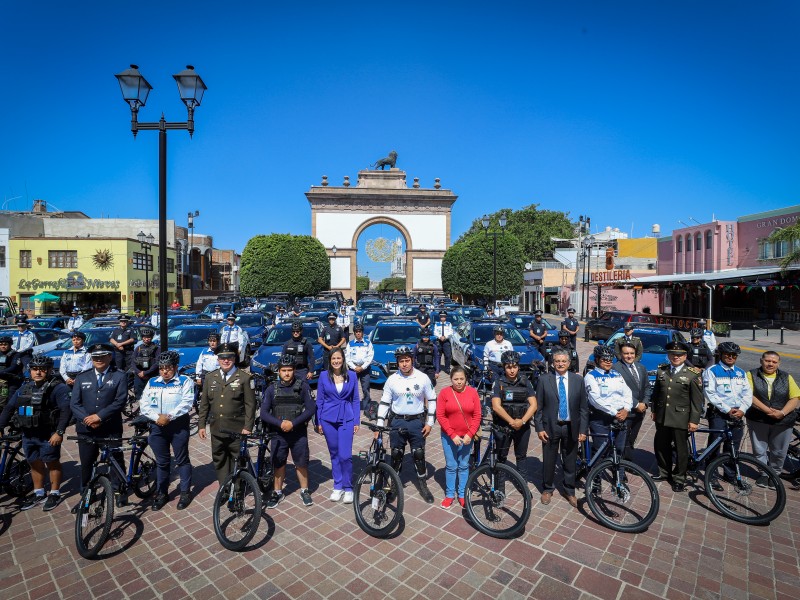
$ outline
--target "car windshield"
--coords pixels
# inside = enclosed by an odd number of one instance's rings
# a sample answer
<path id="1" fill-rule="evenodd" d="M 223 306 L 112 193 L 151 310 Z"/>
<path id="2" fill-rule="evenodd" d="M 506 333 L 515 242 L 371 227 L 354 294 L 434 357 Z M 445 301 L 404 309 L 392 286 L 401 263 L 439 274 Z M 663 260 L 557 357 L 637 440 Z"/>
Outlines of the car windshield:
<path id="1" fill-rule="evenodd" d="M 236 323 L 241 327 L 256 327 L 262 325 L 263 321 L 262 315 L 258 314 L 241 314 L 236 318 Z"/>
<path id="2" fill-rule="evenodd" d="M 377 326 L 373 334 L 372 344 L 415 344 L 420 341 L 420 326 L 410 324 L 408 325 Z"/>
<path id="3" fill-rule="evenodd" d="M 169 347 L 205 347 L 208 343 L 208 335 L 214 329 L 198 328 L 193 328 L 189 329 L 177 329 L 169 332 L 168 337 Z"/>
<path id="4" fill-rule="evenodd" d="M 381 320 L 394 315 L 390 314 L 374 313 L 365 313 L 361 321 L 364 326 L 370 326 L 374 325 Z"/>
<path id="5" fill-rule="evenodd" d="M 227 314 L 228 312 L 232 312 L 232 305 L 227 303 L 220 303 L 218 304 L 211 304 L 206 306 L 203 312 L 207 314 L 212 314 L 216 311 L 216 307 L 219 306 L 220 308 L 220 313 Z"/>
<path id="6" fill-rule="evenodd" d="M 358 310 L 366 310 L 378 308 L 383 308 L 383 304 L 380 300 L 376 300 L 363 300 L 359 301 L 358 306 Z"/>
<path id="7" fill-rule="evenodd" d="M 469 319 L 476 318 L 480 318 L 486 315 L 486 311 L 481 308 L 463 308 L 461 311 L 462 315 Z"/>
<path id="8" fill-rule="evenodd" d="M 529 329 L 531 323 L 534 319 L 534 315 L 515 315 L 510 318 L 510 322 L 513 323 L 514 327 L 520 329 Z"/>
<path id="9" fill-rule="evenodd" d="M 473 329 L 474 344 L 484 344 L 494 339 L 494 334 L 493 330 L 494 326 L 487 326 L 483 327 L 477 327 Z M 514 345 L 525 345 L 526 343 L 521 334 L 514 328 L 504 326 L 504 339 L 508 340 Z"/>
<path id="10" fill-rule="evenodd" d="M 643 347 L 643 352 L 650 353 L 666 353 L 666 346 L 672 339 L 671 335 L 663 333 L 652 333 L 640 331 L 634 331 L 634 336 L 641 340 Z M 624 333 L 620 332 L 611 337 L 608 344 L 613 347 L 614 341 L 619 338 L 623 337 Z"/>
<path id="11" fill-rule="evenodd" d="M 28 323 L 30 327 L 43 328 L 48 328 L 54 325 L 55 319 L 29 319 Z"/>
<path id="12" fill-rule="evenodd" d="M 311 303 L 309 308 L 312 310 L 318 310 L 335 311 L 337 310 L 336 303 L 333 301 L 315 301 Z"/>

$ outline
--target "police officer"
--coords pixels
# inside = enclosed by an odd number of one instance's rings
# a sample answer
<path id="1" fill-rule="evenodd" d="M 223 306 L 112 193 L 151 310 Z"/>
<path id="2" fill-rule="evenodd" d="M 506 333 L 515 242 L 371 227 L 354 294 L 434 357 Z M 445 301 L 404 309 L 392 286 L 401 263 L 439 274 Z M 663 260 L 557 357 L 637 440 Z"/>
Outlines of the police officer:
<path id="1" fill-rule="evenodd" d="M 280 324 L 286 319 L 287 315 L 285 308 L 282 304 L 277 304 L 275 308 L 274 320 L 274 324 Z"/>
<path id="2" fill-rule="evenodd" d="M 345 350 L 345 356 L 347 368 L 352 370 L 357 374 L 361 388 L 362 395 L 361 400 L 360 407 L 362 411 L 366 408 L 370 398 L 370 388 L 371 366 L 374 356 L 374 349 L 372 344 L 369 340 L 364 338 L 364 328 L 362 323 L 356 323 L 353 328 L 354 334 L 354 339 L 349 342 Z"/>
<path id="3" fill-rule="evenodd" d="M 504 374 L 504 369 L 501 363 L 503 353 L 509 351 L 513 351 L 513 345 L 509 341 L 504 339 L 504 328 L 500 324 L 493 327 L 494 339 L 486 343 L 484 347 L 483 363 L 488 366 L 494 376 L 495 381 Z"/>
<path id="4" fill-rule="evenodd" d="M 32 357 L 30 364 L 31 379 L 25 382 L 7 404 L 0 415 L 0 433 L 11 419 L 22 432 L 22 443 L 26 458 L 30 466 L 34 490 L 34 495 L 22 504 L 21 510 L 27 510 L 44 503 L 43 510 L 49 511 L 55 508 L 60 501 L 60 487 L 62 479 L 62 469 L 60 461 L 61 447 L 65 431 L 71 416 L 69 405 L 69 389 L 54 376 L 52 359 L 42 354 Z M 45 468 L 49 471 L 50 485 L 50 493 L 46 498 L 44 486 Z"/>
<path id="5" fill-rule="evenodd" d="M 75 377 L 70 404 L 72 413 L 77 421 L 76 432 L 80 437 L 122 437 L 122 411 L 128 396 L 127 374 L 112 364 L 114 348 L 107 344 L 99 343 L 93 345 L 88 349 L 91 355 L 93 368 L 79 374 Z M 99 453 L 99 448 L 96 444 L 79 440 L 78 444 L 81 467 L 81 492 L 88 483 L 91 477 L 93 465 Z M 124 470 L 121 452 L 111 454 Z M 117 503 L 124 504 L 127 499 L 120 497 Z M 77 512 L 77 503 L 71 512 Z"/>
<path id="6" fill-rule="evenodd" d="M 537 408 L 535 388 L 525 375 L 520 373 L 520 353 L 510 350 L 503 353 L 501 359 L 503 373 L 494 383 L 492 394 L 493 419 L 495 423 L 511 428 L 512 432 L 496 431 L 495 438 L 498 451 L 497 462 L 506 463 L 511 444 L 513 441 L 517 470 L 526 478 L 525 463 L 531 431 L 531 421 Z"/>
<path id="7" fill-rule="evenodd" d="M 486 313 L 487 311 L 486 318 L 488 319 L 492 319 L 496 318 L 496 316 L 494 310 L 494 306 L 490 305 L 486 305 Z"/>
<path id="8" fill-rule="evenodd" d="M 224 431 L 239 431 L 245 434 L 250 434 L 254 427 L 257 406 L 254 391 L 254 380 L 251 375 L 235 367 L 236 349 L 221 345 L 216 356 L 219 362 L 219 368 L 206 375 L 199 408 L 199 439 L 206 439 L 206 424 L 210 424 L 211 449 L 212 459 L 219 485 L 222 486 L 232 471 L 239 454 L 240 438 Z"/>
<path id="9" fill-rule="evenodd" d="M 217 349 L 219 345 L 219 333 L 211 332 L 208 336 L 208 347 L 201 352 L 196 363 L 195 372 L 195 382 L 199 389 L 203 388 L 205 376 L 219 368 Z"/>
<path id="10" fill-rule="evenodd" d="M 71 316 L 67 323 L 66 330 L 72 333 L 73 332 L 78 330 L 84 323 L 83 318 L 79 314 L 78 308 L 74 307 L 71 312 Z"/>
<path id="11" fill-rule="evenodd" d="M 150 324 L 153 328 L 159 328 L 160 324 L 160 309 L 157 307 L 155 307 L 151 316 L 149 320 Z"/>
<path id="12" fill-rule="evenodd" d="M 544 342 L 547 332 L 547 327 L 542 318 L 543 313 L 540 309 L 534 312 L 535 316 L 529 327 L 529 335 L 533 346 L 543 355 Z"/>
<path id="13" fill-rule="evenodd" d="M 80 373 L 93 367 L 91 357 L 84 345 L 86 334 L 81 331 L 74 331 L 72 334 L 72 347 L 64 352 L 60 361 L 59 372 L 65 383 L 71 388 L 74 384 L 75 377 Z"/>
<path id="14" fill-rule="evenodd" d="M 337 324 L 343 329 L 346 341 L 349 340 L 349 336 L 350 318 L 348 308 L 344 304 L 340 306 L 339 312 L 337 315 Z"/>
<path id="15" fill-rule="evenodd" d="M 157 376 L 159 372 L 159 363 L 160 349 L 159 345 L 153 343 L 154 330 L 148 327 L 142 327 L 140 331 L 142 338 L 142 344 L 135 348 L 133 357 L 134 375 L 134 393 L 137 400 L 141 398 L 142 393 L 150 379 Z"/>
<path id="16" fill-rule="evenodd" d="M 440 356 L 444 356 L 444 372 L 449 374 L 452 360 L 452 350 L 450 338 L 453 332 L 452 324 L 447 321 L 447 311 L 441 310 L 438 314 L 438 322 L 434 324 L 433 333 L 435 339 L 438 345 Z"/>
<path id="17" fill-rule="evenodd" d="M 156 494 L 152 503 L 153 510 L 160 510 L 166 504 L 170 477 L 170 445 L 180 479 L 180 497 L 177 507 L 178 511 L 184 509 L 191 503 L 191 492 L 192 468 L 188 451 L 190 422 L 189 415 L 194 399 L 194 384 L 189 377 L 177 374 L 180 357 L 176 351 L 165 351 L 159 355 L 158 364 L 159 376 L 151 378 L 145 386 L 140 403 L 141 415 L 151 420 L 150 433 L 148 440 L 156 461 Z"/>
<path id="18" fill-rule="evenodd" d="M 299 304 L 294 304 L 291 312 L 288 316 L 287 318 L 290 319 L 296 319 L 301 317 L 302 313 L 301 309 Z"/>
<path id="19" fill-rule="evenodd" d="M 221 312 L 221 308 L 220 305 L 215 305 L 213 314 L 212 312 L 211 315 L 211 320 L 221 322 L 225 320 L 225 315 Z"/>
<path id="20" fill-rule="evenodd" d="M 291 323 L 291 339 L 284 343 L 282 350 L 282 354 L 291 356 L 294 360 L 295 368 L 295 378 L 309 380 L 313 378 L 315 361 L 313 350 L 313 345 L 303 334 L 303 325 L 301 321 L 296 320 Z"/>
<path id="21" fill-rule="evenodd" d="M 628 415 L 627 424 L 628 428 L 623 458 L 632 462 L 635 442 L 641 428 L 649 403 L 648 393 L 650 386 L 647 370 L 640 362 L 635 361 L 635 346 L 625 343 L 621 346 L 622 360 L 613 365 L 614 370 L 620 373 L 624 381 L 631 391 L 633 403 L 633 407 Z"/>
<path id="22" fill-rule="evenodd" d="M 23 381 L 23 365 L 21 357 L 12 349 L 12 337 L 5 334 L 0 337 L 0 411 L 3 409 L 7 402 L 15 393 Z"/>
<path id="23" fill-rule="evenodd" d="M 672 341 L 666 347 L 669 364 L 658 365 L 656 379 L 651 400 L 652 411 L 651 415 L 656 424 L 654 447 L 658 464 L 659 473 L 652 477 L 654 481 L 671 481 L 673 492 L 685 492 L 685 478 L 688 465 L 688 432 L 697 430 L 700 419 L 703 402 L 703 385 L 700 370 L 685 364 L 687 353 L 686 346 L 682 342 Z M 677 459 L 677 463 L 673 474 L 673 444 Z"/>
<path id="24" fill-rule="evenodd" d="M 732 426 L 733 442 L 739 448 L 744 434 L 743 417 L 752 404 L 753 391 L 745 371 L 735 364 L 742 349 L 733 342 L 727 341 L 719 344 L 717 348 L 721 361 L 705 370 L 702 376 L 705 398 L 708 402 L 707 417 L 710 429 L 723 429 L 727 421 Z M 734 482 L 735 472 L 727 462 L 723 468 L 725 481 Z M 710 480 L 712 488 L 718 491 L 724 491 L 718 480 L 718 473 L 711 473 Z M 723 433 L 710 433 L 708 441 L 709 445 L 716 439 L 722 437 Z M 726 453 L 731 452 L 731 441 L 726 439 L 722 445 Z M 709 462 L 721 452 L 719 446 L 706 458 Z"/>
<path id="25" fill-rule="evenodd" d="M 239 363 L 243 363 L 247 356 L 247 351 L 249 344 L 249 336 L 240 326 L 236 324 L 236 317 L 235 313 L 229 313 L 226 318 L 226 324 L 220 330 L 220 344 L 229 344 L 234 343 L 238 344 L 238 357 Z"/>
<path id="26" fill-rule="evenodd" d="M 623 336 L 616 338 L 614 342 L 614 348 L 613 352 L 617 360 L 621 360 L 621 347 L 623 343 L 633 345 L 635 349 L 635 360 L 640 361 L 643 354 L 643 346 L 640 338 L 633 335 L 634 327 L 632 323 L 629 322 L 624 324 L 623 329 Z"/>
<path id="27" fill-rule="evenodd" d="M 328 369 L 330 351 L 336 347 L 345 347 L 346 341 L 343 329 L 336 323 L 337 316 L 335 312 L 330 312 L 327 316 L 328 323 L 324 327 L 318 341 L 323 347 L 323 368 Z"/>
<path id="28" fill-rule="evenodd" d="M 271 452 L 274 471 L 274 489 L 267 503 L 267 508 L 271 509 L 276 507 L 284 497 L 283 490 L 287 460 L 290 450 L 300 486 L 300 499 L 305 506 L 311 506 L 313 501 L 308 487 L 309 483 L 308 466 L 309 460 L 308 423 L 315 415 L 317 409 L 306 381 L 295 378 L 294 367 L 294 358 L 284 354 L 279 361 L 278 379 L 266 388 L 260 412 L 261 419 L 279 434 L 271 441 Z"/>
<path id="29" fill-rule="evenodd" d="M 707 321 L 704 319 L 700 319 L 697 323 L 698 328 L 700 328 L 703 332 L 703 340 L 709 348 L 713 354 L 717 348 L 718 344 L 715 335 L 711 330 L 707 329 Z"/>
<path id="30" fill-rule="evenodd" d="M 593 436 L 593 451 L 598 451 L 604 440 L 600 435 L 608 435 L 612 424 L 625 424 L 629 413 L 633 408 L 633 401 L 632 392 L 618 371 L 612 369 L 614 355 L 609 347 L 602 345 L 597 345 L 594 351 L 594 361 L 596 365 L 584 378 L 590 410 L 589 421 L 590 432 Z M 627 436 L 627 429 L 616 432 L 615 445 L 620 454 L 624 453 Z"/>
<path id="31" fill-rule="evenodd" d="M 553 364 L 553 352 L 557 349 L 567 352 L 570 357 L 570 365 L 568 370 L 574 373 L 579 373 L 579 359 L 577 351 L 570 345 L 570 334 L 566 329 L 562 329 L 558 334 L 559 343 L 554 345 L 549 345 L 546 351 L 546 361 L 550 372 L 555 372 Z"/>
<path id="32" fill-rule="evenodd" d="M 424 327 L 421 331 L 421 341 L 417 343 L 414 349 L 414 364 L 415 368 L 423 372 L 429 377 L 432 387 L 435 388 L 440 370 L 440 360 L 437 346 L 430 340 L 431 333 L 429 327 Z"/>
<path id="33" fill-rule="evenodd" d="M 433 503 L 434 499 L 426 484 L 427 468 L 425 457 L 425 440 L 429 434 L 435 421 L 436 407 L 436 394 L 427 375 L 415 369 L 413 363 L 414 350 L 409 346 L 400 346 L 395 352 L 399 370 L 390 375 L 385 383 L 383 392 L 378 408 L 377 426 L 385 427 L 391 411 L 392 424 L 397 427 L 390 430 L 390 441 L 392 466 L 397 473 L 401 471 L 406 442 L 410 446 L 417 476 L 420 494 L 427 504 Z"/>
<path id="34" fill-rule="evenodd" d="M 38 341 L 34 333 L 28 329 L 27 316 L 23 314 L 16 316 L 16 322 L 18 329 L 13 335 L 12 347 L 22 361 L 23 373 L 27 372 L 29 363 L 33 354 L 33 347 L 37 345 Z"/>
<path id="35" fill-rule="evenodd" d="M 700 369 L 704 369 L 711 364 L 713 364 L 713 354 L 707 344 L 703 339 L 703 330 L 699 328 L 693 328 L 690 332 L 690 342 L 688 350 L 688 355 L 687 362 L 693 366 Z"/>
<path id="36" fill-rule="evenodd" d="M 419 307 L 418 313 L 415 318 L 415 319 L 422 329 L 427 328 L 431 326 L 431 320 L 430 315 L 427 311 L 427 306 L 424 304 L 420 304 Z"/>
<path id="37" fill-rule="evenodd" d="M 562 323 L 562 330 L 566 330 L 569 334 L 570 338 L 570 343 L 573 349 L 577 349 L 577 336 L 579 328 L 579 323 L 575 316 L 575 309 L 570 307 L 567 311 L 567 318 Z"/>
<path id="38" fill-rule="evenodd" d="M 119 326 L 112 331 L 110 338 L 111 345 L 115 348 L 114 357 L 115 363 L 118 369 L 125 372 L 131 371 L 134 346 L 136 342 L 136 338 L 130 324 L 130 318 L 126 315 L 119 316 Z"/>

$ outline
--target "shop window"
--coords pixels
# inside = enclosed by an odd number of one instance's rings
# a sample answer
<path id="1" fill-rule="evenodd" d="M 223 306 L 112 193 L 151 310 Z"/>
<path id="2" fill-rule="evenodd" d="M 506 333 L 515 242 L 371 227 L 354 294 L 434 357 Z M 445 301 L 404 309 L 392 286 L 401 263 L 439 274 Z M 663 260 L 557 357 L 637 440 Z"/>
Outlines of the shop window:
<path id="1" fill-rule="evenodd" d="M 783 240 L 774 242 L 774 258 L 781 258 L 785 257 L 788 253 L 788 247 L 789 245 L 787 241 Z"/>
<path id="2" fill-rule="evenodd" d="M 54 251 L 48 251 L 48 260 L 49 268 L 78 268 L 77 251 L 73 250 L 58 251 Z"/>
<path id="3" fill-rule="evenodd" d="M 758 240 L 759 248 L 759 260 L 768 260 L 773 258 L 773 244 L 765 240 Z"/>
<path id="4" fill-rule="evenodd" d="M 175 260 L 167 257 L 166 262 L 166 267 L 167 273 L 174 273 L 175 269 Z"/>
<path id="5" fill-rule="evenodd" d="M 20 268 L 25 268 L 27 269 L 32 268 L 32 257 L 31 250 L 20 250 L 20 254 L 19 258 Z"/>
<path id="6" fill-rule="evenodd" d="M 706 242 L 706 250 L 711 250 L 712 248 L 713 238 L 713 234 L 711 230 L 707 230 L 705 234 Z"/>
<path id="7" fill-rule="evenodd" d="M 133 266 L 134 270 L 142 270 L 153 271 L 153 255 L 135 252 L 133 254 Z"/>
<path id="8" fill-rule="evenodd" d="M 4 246 L 0 246 L 0 268 L 5 268 L 6 266 L 6 247 Z"/>
<path id="9" fill-rule="evenodd" d="M 27 312 L 25 311 L 33 312 L 35 309 L 35 305 L 32 299 L 33 294 L 20 294 L 20 305 L 19 307 L 21 312 Z"/>
<path id="10" fill-rule="evenodd" d="M 678 237 L 677 240 L 677 253 L 682 253 L 683 250 L 682 249 L 683 246 L 682 241 L 682 237 Z"/>

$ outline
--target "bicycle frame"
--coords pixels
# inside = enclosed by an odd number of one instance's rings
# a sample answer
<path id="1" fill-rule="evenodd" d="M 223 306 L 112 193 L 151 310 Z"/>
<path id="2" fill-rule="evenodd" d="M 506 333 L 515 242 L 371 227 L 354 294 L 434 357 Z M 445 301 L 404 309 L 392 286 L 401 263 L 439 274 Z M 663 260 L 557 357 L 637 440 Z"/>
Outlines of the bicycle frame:
<path id="1" fill-rule="evenodd" d="M 580 452 L 577 461 L 577 471 L 580 472 L 583 468 L 588 473 L 598 461 L 604 458 L 610 453 L 615 464 L 618 464 L 620 460 L 618 451 L 615 443 L 618 429 L 611 427 L 608 434 L 593 434 L 589 433 L 584 441 L 582 446 L 584 457 L 581 459 Z M 595 438 L 604 438 L 605 440 L 593 456 L 591 440 Z"/>
<path id="2" fill-rule="evenodd" d="M 695 465 L 703 462 L 707 456 L 725 441 L 732 442 L 733 435 L 731 428 L 727 427 L 724 429 L 700 429 L 689 433 L 690 443 L 690 460 L 694 461 Z M 722 433 L 724 437 L 718 437 L 711 442 L 702 453 L 698 454 L 696 444 L 695 433 Z M 735 461 L 738 457 L 738 449 L 735 444 L 731 443 L 731 456 Z"/>
<path id="3" fill-rule="evenodd" d="M 0 441 L 2 444 L 2 450 L 0 450 L 0 478 L 4 477 L 5 470 L 5 466 L 9 456 L 12 452 L 12 444 L 21 440 L 21 435 L 19 440 L 15 439 L 11 439 L 8 437 L 3 437 Z M 4 480 L 0 482 L 0 483 L 4 483 Z"/>

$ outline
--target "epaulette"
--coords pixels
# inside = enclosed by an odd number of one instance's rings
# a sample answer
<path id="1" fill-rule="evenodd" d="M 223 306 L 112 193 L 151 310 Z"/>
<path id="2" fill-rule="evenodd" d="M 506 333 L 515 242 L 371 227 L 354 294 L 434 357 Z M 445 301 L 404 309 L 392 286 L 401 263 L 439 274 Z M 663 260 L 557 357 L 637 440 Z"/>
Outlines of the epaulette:
<path id="1" fill-rule="evenodd" d="M 691 372 L 696 373 L 694 374 L 701 375 L 702 373 L 702 369 L 700 369 L 694 366 L 688 366 L 687 364 L 687 369 Z"/>
<path id="2" fill-rule="evenodd" d="M 664 364 L 659 364 L 657 368 L 661 369 L 665 368 L 669 368 L 671 365 L 668 363 L 662 363 Z"/>

